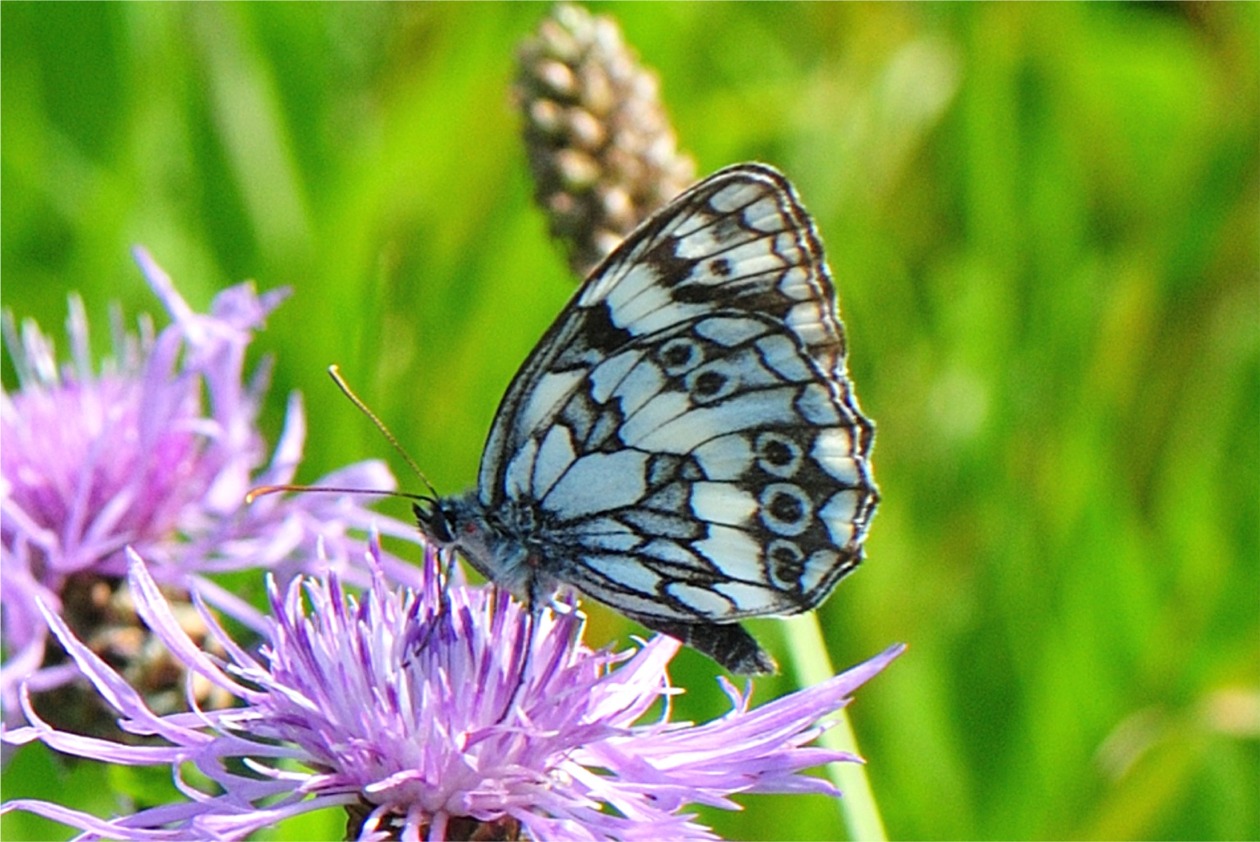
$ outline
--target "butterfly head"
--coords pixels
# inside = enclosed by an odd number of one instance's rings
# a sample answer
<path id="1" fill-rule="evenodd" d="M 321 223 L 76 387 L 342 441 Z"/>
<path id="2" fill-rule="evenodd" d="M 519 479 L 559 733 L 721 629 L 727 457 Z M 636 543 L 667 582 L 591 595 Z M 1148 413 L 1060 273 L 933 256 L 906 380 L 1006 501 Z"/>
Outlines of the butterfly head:
<path id="1" fill-rule="evenodd" d="M 421 532 L 427 540 L 441 548 L 445 548 L 455 542 L 454 523 L 454 514 L 448 504 L 443 499 L 435 497 L 425 497 L 411 505 Z"/>
<path id="2" fill-rule="evenodd" d="M 425 497 L 413 504 L 413 511 L 420 529 L 426 540 L 441 549 L 451 548 L 459 550 L 480 568 L 476 561 L 492 552 L 486 543 L 492 531 L 487 527 L 485 510 L 478 503 L 473 493 L 447 497 Z"/>

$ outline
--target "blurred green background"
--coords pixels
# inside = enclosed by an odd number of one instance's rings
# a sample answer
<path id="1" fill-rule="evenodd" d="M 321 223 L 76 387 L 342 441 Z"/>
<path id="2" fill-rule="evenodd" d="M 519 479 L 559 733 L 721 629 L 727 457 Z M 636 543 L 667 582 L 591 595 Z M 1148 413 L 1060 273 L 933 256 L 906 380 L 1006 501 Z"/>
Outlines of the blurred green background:
<path id="1" fill-rule="evenodd" d="M 824 234 L 850 334 L 851 368 L 864 407 L 880 426 L 874 461 L 884 496 L 862 568 L 820 609 L 832 659 L 844 667 L 902 640 L 910 652 L 859 694 L 851 713 L 890 835 L 901 838 L 1260 838 L 1260 7 L 1181 3 L 1106 5 L 919 5 L 603 4 L 660 80 L 680 141 L 706 173 L 739 160 L 768 160 L 791 176 Z M 295 290 L 255 344 L 278 359 L 267 430 L 275 440 L 287 391 L 303 391 L 311 418 L 304 481 L 350 461 L 393 454 L 324 376 L 335 361 L 445 492 L 471 485 L 490 418 L 511 375 L 571 292 L 573 282 L 535 207 L 510 94 L 515 45 L 547 11 L 546 5 L 7 4 L 3 4 L 0 244 L 4 306 L 60 334 L 68 291 L 81 290 L 104 349 L 108 301 L 120 300 L 129 314 L 159 310 L 127 251 L 143 242 L 197 307 L 242 277 Z M 743 814 L 703 813 L 723 836 L 745 839 L 831 839 L 843 835 L 833 803 L 817 797 L 748 798 Z M 5 798 L 42 793 L 107 813 L 115 790 L 135 790 L 136 778 L 80 765 L 67 772 L 29 746 L 5 772 Z M 687 652 L 675 662 L 683 715 L 705 718 L 725 709 L 707 660 Z M 282 827 L 273 838 L 341 838 L 345 817 L 330 812 Z M 69 836 L 58 826 L 11 814 L 2 824 L 5 839 Z M 636 628 L 604 608 L 591 607 L 594 641 L 622 640 Z M 754 630 L 786 662 L 780 625 L 764 620 Z M 757 684 L 758 701 L 792 689 L 792 674 Z"/>

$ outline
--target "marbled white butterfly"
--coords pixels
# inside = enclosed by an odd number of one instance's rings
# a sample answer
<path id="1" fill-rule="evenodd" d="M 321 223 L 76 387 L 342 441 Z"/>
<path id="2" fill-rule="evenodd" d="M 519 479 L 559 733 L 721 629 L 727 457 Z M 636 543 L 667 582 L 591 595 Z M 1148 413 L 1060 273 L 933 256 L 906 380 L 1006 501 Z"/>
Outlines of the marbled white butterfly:
<path id="1" fill-rule="evenodd" d="M 481 461 L 477 488 L 463 495 L 429 501 L 415 508 L 423 534 L 442 549 L 459 551 L 479 572 L 533 606 L 542 606 L 568 585 L 654 630 L 679 638 L 736 674 L 774 671 L 774 661 L 737 622 L 742 618 L 803 612 L 815 608 L 862 558 L 862 546 L 878 497 L 869 462 L 874 426 L 861 412 L 846 371 L 845 341 L 834 289 L 816 229 L 784 175 L 765 165 L 743 164 L 722 170 L 689 189 L 638 227 L 585 281 L 517 373 L 499 407 Z"/>

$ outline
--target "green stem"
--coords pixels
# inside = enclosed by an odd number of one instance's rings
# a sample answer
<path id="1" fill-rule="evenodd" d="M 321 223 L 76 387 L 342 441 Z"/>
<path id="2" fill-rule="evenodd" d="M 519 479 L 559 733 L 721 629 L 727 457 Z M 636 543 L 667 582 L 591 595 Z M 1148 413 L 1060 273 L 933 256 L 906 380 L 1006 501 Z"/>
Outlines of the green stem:
<path id="1" fill-rule="evenodd" d="M 887 837 L 881 816 L 863 763 L 835 762 L 827 766 L 827 774 L 844 795 L 839 801 L 841 813 L 850 839 L 865 842 L 886 842 Z M 829 658 L 816 613 L 812 612 L 786 621 L 786 637 L 797 679 L 802 686 L 812 686 L 831 678 L 836 674 Z M 860 756 L 856 739 L 846 711 L 842 709 L 834 715 L 835 724 L 821 736 L 819 742 L 827 748 Z"/>

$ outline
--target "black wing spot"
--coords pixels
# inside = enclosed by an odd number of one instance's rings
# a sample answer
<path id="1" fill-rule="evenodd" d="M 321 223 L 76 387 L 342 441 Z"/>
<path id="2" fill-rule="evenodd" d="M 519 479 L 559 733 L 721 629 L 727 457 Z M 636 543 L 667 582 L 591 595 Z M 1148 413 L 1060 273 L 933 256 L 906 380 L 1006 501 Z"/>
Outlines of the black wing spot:
<path id="1" fill-rule="evenodd" d="M 700 404 L 710 404 L 727 398 L 739 388 L 741 380 L 734 367 L 719 361 L 695 370 L 686 377 L 684 386 L 693 401 Z"/>
<path id="2" fill-rule="evenodd" d="M 766 487 L 762 492 L 759 499 L 761 505 L 760 518 L 764 526 L 777 536 L 798 536 L 805 532 L 814 521 L 812 516 L 813 503 L 809 496 L 798 486 L 785 483 L 776 483 Z"/>
<path id="3" fill-rule="evenodd" d="M 700 304 L 710 302 L 714 297 L 712 288 L 705 284 L 691 283 L 685 283 L 672 288 L 670 292 L 672 298 L 676 303 L 693 304 Z"/>
<path id="4" fill-rule="evenodd" d="M 640 257 L 639 262 L 652 268 L 659 274 L 662 283 L 666 285 L 676 282 L 687 275 L 695 264 L 695 260 L 678 256 L 677 250 L 680 240 L 674 236 L 664 236 Z"/>
<path id="5" fill-rule="evenodd" d="M 634 338 L 632 333 L 615 325 L 612 320 L 608 302 L 602 301 L 587 309 L 585 318 L 581 323 L 582 336 L 590 347 L 607 354 L 623 347 Z"/>
<path id="6" fill-rule="evenodd" d="M 791 494 L 780 492 L 773 496 L 768 507 L 769 511 L 775 518 L 788 524 L 794 524 L 799 522 L 803 516 L 805 509 L 800 498 Z"/>
<path id="7" fill-rule="evenodd" d="M 673 375 L 681 374 L 694 368 L 703 359 L 703 352 L 696 340 L 689 337 L 679 336 L 669 340 L 662 345 L 658 354 L 658 358 L 668 374 Z"/>
<path id="8" fill-rule="evenodd" d="M 770 463 L 778 467 L 783 467 L 790 463 L 794 456 L 792 451 L 787 444 L 780 440 L 773 440 L 768 442 L 762 452 L 763 457 Z"/>
<path id="9" fill-rule="evenodd" d="M 792 589 L 799 588 L 799 584 L 805 570 L 806 559 L 800 547 L 794 542 L 781 539 L 776 539 L 767 546 L 767 557 L 770 562 L 772 578 L 780 588 Z"/>
<path id="10" fill-rule="evenodd" d="M 693 390 L 701 396 L 708 397 L 715 395 L 721 391 L 726 383 L 726 377 L 716 371 L 709 370 L 700 373 L 693 381 Z"/>
<path id="11" fill-rule="evenodd" d="M 802 445 L 783 434 L 773 431 L 763 431 L 757 438 L 755 444 L 759 467 L 765 472 L 777 477 L 790 477 L 797 473 L 803 460 Z"/>

